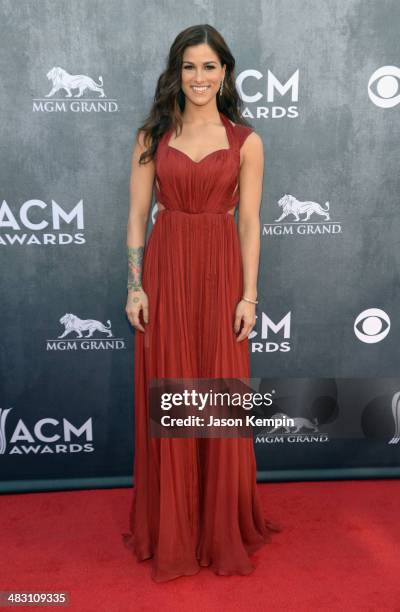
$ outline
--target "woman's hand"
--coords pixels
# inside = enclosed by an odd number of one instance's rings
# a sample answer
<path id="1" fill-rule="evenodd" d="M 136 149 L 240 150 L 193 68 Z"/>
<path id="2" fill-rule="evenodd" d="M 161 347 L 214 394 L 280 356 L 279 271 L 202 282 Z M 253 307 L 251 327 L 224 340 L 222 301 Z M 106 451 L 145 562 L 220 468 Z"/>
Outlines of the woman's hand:
<path id="1" fill-rule="evenodd" d="M 145 330 L 141 324 L 139 319 L 140 311 L 142 311 L 144 321 L 147 325 L 149 319 L 148 314 L 148 297 L 143 289 L 134 289 L 136 290 L 128 289 L 128 296 L 125 311 L 129 320 L 133 327 L 139 330 L 144 332 Z"/>
<path id="2" fill-rule="evenodd" d="M 234 331 L 236 334 L 239 332 L 242 321 L 243 321 L 243 327 L 239 335 L 236 339 L 237 342 L 244 340 L 249 334 L 255 325 L 256 321 L 255 309 L 256 305 L 241 299 L 236 308 L 234 327 Z"/>

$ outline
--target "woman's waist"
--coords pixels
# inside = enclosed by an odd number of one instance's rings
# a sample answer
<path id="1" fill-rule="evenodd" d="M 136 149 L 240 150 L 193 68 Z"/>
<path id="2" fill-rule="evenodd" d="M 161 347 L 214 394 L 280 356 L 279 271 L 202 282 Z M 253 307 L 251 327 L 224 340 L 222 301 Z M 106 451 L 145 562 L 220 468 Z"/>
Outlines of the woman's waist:
<path id="1" fill-rule="evenodd" d="M 188 208 L 175 208 L 168 206 L 166 206 L 160 202 L 156 202 L 157 208 L 157 213 L 175 213 L 187 215 L 229 215 L 233 217 L 235 212 L 236 206 L 229 208 L 219 208 L 215 210 L 211 210 L 207 209 L 200 210 Z"/>

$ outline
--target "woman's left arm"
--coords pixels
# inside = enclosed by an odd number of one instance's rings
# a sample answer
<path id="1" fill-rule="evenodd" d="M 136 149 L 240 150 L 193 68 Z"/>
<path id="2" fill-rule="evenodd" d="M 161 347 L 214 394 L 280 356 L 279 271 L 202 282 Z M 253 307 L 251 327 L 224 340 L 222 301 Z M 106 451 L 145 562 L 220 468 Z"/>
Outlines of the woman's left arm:
<path id="1" fill-rule="evenodd" d="M 264 164 L 264 155 L 262 139 L 256 132 L 252 132 L 245 140 L 240 150 L 240 199 L 238 215 L 238 231 L 241 248 L 243 271 L 243 296 L 253 300 L 257 300 L 257 280 L 259 267 L 260 249 L 260 210 L 262 195 Z M 256 305 L 241 299 L 237 306 L 234 326 L 234 330 L 237 335 L 243 320 L 243 326 L 236 340 L 241 341 L 247 337 L 256 323 L 255 309 Z"/>

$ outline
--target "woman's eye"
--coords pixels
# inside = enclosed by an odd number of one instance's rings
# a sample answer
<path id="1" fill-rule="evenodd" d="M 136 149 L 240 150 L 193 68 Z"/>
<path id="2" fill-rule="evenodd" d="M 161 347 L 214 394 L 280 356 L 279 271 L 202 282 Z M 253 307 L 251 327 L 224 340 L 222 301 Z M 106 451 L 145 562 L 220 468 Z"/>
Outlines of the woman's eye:
<path id="1" fill-rule="evenodd" d="M 211 70 L 215 69 L 215 66 L 211 65 L 209 65 L 205 67 L 207 70 Z M 190 69 L 191 69 L 194 67 L 190 65 L 185 65 L 184 68 L 185 70 Z"/>

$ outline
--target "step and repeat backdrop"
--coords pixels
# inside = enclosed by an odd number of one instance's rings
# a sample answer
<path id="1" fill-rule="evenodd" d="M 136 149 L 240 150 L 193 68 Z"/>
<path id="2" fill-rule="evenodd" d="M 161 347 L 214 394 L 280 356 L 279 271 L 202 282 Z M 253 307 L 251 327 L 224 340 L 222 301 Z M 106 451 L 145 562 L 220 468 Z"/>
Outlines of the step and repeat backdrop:
<path id="1" fill-rule="evenodd" d="M 396 476 L 400 475 L 400 182 L 399 178 L 400 96 L 400 4 L 396 1 L 337 0 L 257 1 L 244 5 L 238 0 L 189 4 L 180 0 L 169 2 L 47 0 L 13 3 L 1 0 L 0 115 L 0 236 L 1 282 L 0 490 L 9 491 L 131 484 L 134 453 L 134 332 L 125 315 L 127 270 L 126 249 L 130 164 L 135 132 L 147 114 L 172 41 L 184 27 L 207 22 L 222 32 L 236 59 L 236 85 L 243 102 L 243 114 L 264 140 L 265 172 L 261 220 L 261 250 L 257 323 L 250 337 L 251 371 L 260 388 L 274 393 L 269 415 L 293 418 L 290 425 L 266 428 L 253 434 L 260 480 Z M 148 231 L 152 232 L 157 210 L 153 199 Z"/>

